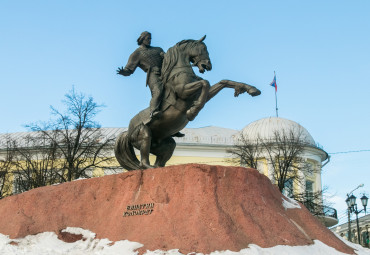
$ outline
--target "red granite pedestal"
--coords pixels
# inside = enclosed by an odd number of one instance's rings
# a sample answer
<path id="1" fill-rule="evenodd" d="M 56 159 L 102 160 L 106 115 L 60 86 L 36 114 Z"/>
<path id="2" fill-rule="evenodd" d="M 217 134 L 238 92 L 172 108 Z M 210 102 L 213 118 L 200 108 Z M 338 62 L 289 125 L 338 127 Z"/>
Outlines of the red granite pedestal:
<path id="1" fill-rule="evenodd" d="M 98 238 L 107 238 L 113 241 L 126 240 L 138 242 L 144 245 L 139 252 L 158 249 L 162 250 L 179 249 L 181 253 L 196 252 L 208 253 L 218 250 L 238 251 L 253 243 L 262 247 L 270 247 L 278 245 L 288 245 L 292 246 L 313 244 L 313 240 L 318 240 L 344 253 L 353 254 L 353 250 L 347 246 L 310 214 L 305 207 L 289 209 L 283 206 L 283 197 L 276 187 L 272 185 L 269 179 L 255 170 L 238 167 L 232 167 L 189 164 L 139 171 L 135 171 L 102 177 L 76 181 L 59 185 L 40 188 L 0 200 L 0 233 L 16 238 L 52 230 L 63 238 L 59 231 L 68 227 L 80 227 L 96 233 Z"/>

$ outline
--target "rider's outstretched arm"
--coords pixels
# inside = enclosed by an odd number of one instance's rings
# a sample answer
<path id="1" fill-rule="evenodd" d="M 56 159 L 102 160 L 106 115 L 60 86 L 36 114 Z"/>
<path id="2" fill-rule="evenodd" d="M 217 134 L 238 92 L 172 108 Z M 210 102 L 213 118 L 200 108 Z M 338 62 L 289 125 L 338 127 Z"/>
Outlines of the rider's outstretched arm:
<path id="1" fill-rule="evenodd" d="M 124 76 L 128 76 L 132 74 L 136 69 L 139 64 L 139 55 L 137 51 L 136 51 L 131 54 L 127 63 L 124 69 L 121 67 L 117 69 L 117 74 L 123 75 Z"/>

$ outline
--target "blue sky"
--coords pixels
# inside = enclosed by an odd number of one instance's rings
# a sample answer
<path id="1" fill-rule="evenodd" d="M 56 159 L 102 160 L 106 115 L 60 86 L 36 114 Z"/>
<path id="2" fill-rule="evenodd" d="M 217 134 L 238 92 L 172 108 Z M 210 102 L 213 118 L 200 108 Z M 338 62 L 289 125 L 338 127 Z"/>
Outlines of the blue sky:
<path id="1" fill-rule="evenodd" d="M 5 0 L 0 2 L 0 79 L 2 115 L 0 133 L 25 131 L 24 124 L 41 120 L 47 120 L 50 116 L 50 104 L 60 109 L 63 96 L 74 85 L 76 89 L 94 97 L 96 101 L 107 105 L 97 117 L 103 127 L 118 127 L 127 126 L 131 117 L 149 104 L 150 92 L 145 86 L 145 73 L 138 69 L 131 77 L 117 76 L 115 70 L 120 66 L 124 66 L 131 52 L 137 47 L 136 39 L 143 30 L 152 32 L 152 45 L 161 47 L 166 50 L 182 39 L 198 39 L 207 34 L 206 42 L 214 70 L 201 76 L 213 84 L 222 79 L 241 81 L 254 85 L 262 91 L 262 95 L 254 99 L 246 94 L 234 99 L 232 90 L 225 90 L 207 104 L 199 116 L 187 127 L 217 126 L 240 129 L 255 120 L 275 115 L 275 100 L 274 89 L 269 86 L 275 70 L 277 75 L 279 116 L 296 121 L 305 127 L 328 153 L 337 152 L 370 149 L 370 116 L 369 112 L 370 78 L 370 36 L 370 1 L 185 1 L 126 1 L 29 1 Z M 340 216 L 345 209 L 344 198 L 346 193 L 361 183 L 365 184 L 364 188 L 356 191 L 356 195 L 370 191 L 369 159 L 370 152 L 332 154 L 330 163 L 324 168 L 323 181 L 335 195 L 334 199 Z"/>

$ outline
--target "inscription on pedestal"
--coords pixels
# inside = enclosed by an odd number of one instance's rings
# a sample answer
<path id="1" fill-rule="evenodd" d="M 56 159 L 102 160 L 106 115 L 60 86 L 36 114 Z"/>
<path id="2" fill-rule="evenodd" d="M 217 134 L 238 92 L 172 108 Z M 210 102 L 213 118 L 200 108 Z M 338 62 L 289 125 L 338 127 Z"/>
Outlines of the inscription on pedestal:
<path id="1" fill-rule="evenodd" d="M 145 203 L 147 204 L 142 204 L 128 205 L 125 212 L 123 213 L 123 217 L 133 216 L 140 215 L 149 215 L 153 212 L 154 208 L 154 203 Z"/>

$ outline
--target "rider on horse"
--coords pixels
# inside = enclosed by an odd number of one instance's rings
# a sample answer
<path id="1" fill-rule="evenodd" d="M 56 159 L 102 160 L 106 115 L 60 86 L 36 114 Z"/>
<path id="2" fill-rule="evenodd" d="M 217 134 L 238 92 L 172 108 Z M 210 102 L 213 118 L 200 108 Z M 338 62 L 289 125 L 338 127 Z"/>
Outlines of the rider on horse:
<path id="1" fill-rule="evenodd" d="M 129 125 L 128 130 L 120 134 L 116 141 L 114 150 L 116 158 L 120 165 L 127 170 L 144 169 L 156 167 L 164 167 L 173 154 L 176 147 L 176 141 L 172 138 L 190 122 L 195 118 L 206 103 L 216 95 L 224 88 L 231 88 L 235 89 L 234 95 L 237 96 L 242 93 L 247 92 L 252 96 L 260 95 L 260 91 L 254 87 L 244 83 L 227 80 L 223 80 L 211 86 L 208 81 L 200 78 L 195 74 L 191 64 L 198 67 L 200 73 L 211 70 L 212 66 L 207 48 L 204 43 L 205 35 L 199 40 L 184 40 L 171 47 L 164 56 L 161 69 L 162 76 L 163 98 L 159 108 L 162 112 L 159 116 L 154 118 L 150 117 L 153 108 L 149 107 L 141 111 L 132 118 Z M 138 64 L 134 67 L 139 66 L 149 74 L 149 86 L 151 86 L 151 76 L 153 72 L 149 71 L 151 67 L 148 56 L 140 53 Z M 117 70 L 121 74 L 131 74 L 134 69 L 124 69 L 122 68 Z M 149 158 L 150 154 L 157 156 L 154 165 L 151 165 Z M 134 149 L 140 150 L 140 161 L 138 160 Z M 148 37 L 146 46 L 150 46 L 150 37 Z M 149 122 L 145 123 L 146 119 L 151 119 Z M 148 64 L 145 69 L 143 63 Z"/>
<path id="2" fill-rule="evenodd" d="M 151 116 L 152 118 L 158 116 L 160 113 L 159 107 L 162 99 L 163 85 L 160 77 L 161 73 L 161 68 L 163 60 L 164 52 L 162 48 L 158 47 L 154 47 L 150 46 L 151 42 L 151 33 L 144 31 L 137 40 L 139 46 L 130 56 L 127 65 L 123 68 L 118 68 L 117 73 L 127 77 L 133 73 L 138 66 L 145 72 L 147 73 L 146 85 L 150 88 L 152 96 L 150 103 Z"/>
<path id="3" fill-rule="evenodd" d="M 150 87 L 152 98 L 150 102 L 150 119 L 144 121 L 144 125 L 148 124 L 153 118 L 159 117 L 161 113 L 160 108 L 163 96 L 163 85 L 161 77 L 161 70 L 164 54 L 163 48 L 158 47 L 154 47 L 150 46 L 151 42 L 151 32 L 143 31 L 137 41 L 139 46 L 130 56 L 127 65 L 123 68 L 118 68 L 117 73 L 124 76 L 129 76 L 135 71 L 137 67 L 140 67 L 143 71 L 147 73 L 146 85 Z M 173 136 L 182 137 L 185 135 L 179 132 Z"/>

